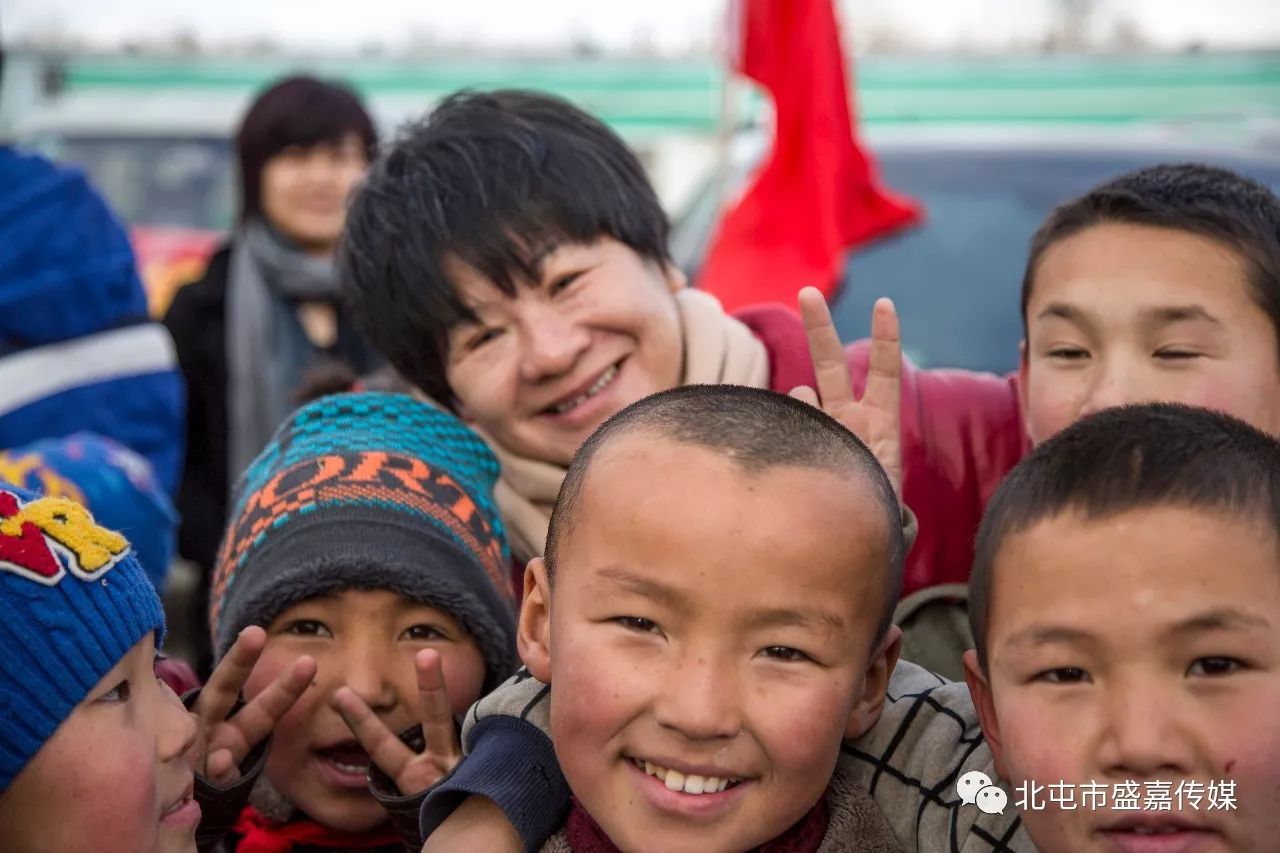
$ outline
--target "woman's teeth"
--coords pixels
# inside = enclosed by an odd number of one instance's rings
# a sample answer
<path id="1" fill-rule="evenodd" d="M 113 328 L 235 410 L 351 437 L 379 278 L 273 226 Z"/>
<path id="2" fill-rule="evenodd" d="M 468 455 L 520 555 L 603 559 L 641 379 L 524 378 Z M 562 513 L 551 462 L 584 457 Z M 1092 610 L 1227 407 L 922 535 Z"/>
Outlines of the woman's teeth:
<path id="1" fill-rule="evenodd" d="M 619 368 L 615 363 L 604 371 L 595 383 L 582 394 L 552 407 L 552 411 L 556 414 L 562 414 L 575 408 L 602 391 L 616 378 Z"/>
<path id="2" fill-rule="evenodd" d="M 672 791 L 681 791 L 688 794 L 709 794 L 718 793 L 741 782 L 741 778 L 723 778 L 688 775 L 656 765 L 650 762 L 633 759 L 633 763 L 649 775 L 659 779 Z"/>

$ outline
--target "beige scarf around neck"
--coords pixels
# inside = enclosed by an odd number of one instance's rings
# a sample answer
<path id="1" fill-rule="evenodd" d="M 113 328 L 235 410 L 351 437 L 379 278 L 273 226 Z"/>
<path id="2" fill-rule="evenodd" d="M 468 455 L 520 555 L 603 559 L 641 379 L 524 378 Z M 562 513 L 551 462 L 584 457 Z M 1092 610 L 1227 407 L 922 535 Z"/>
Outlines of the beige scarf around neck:
<path id="1" fill-rule="evenodd" d="M 765 347 L 746 326 L 726 313 L 714 297 L 702 291 L 686 288 L 675 294 L 681 321 L 684 349 L 684 365 L 681 384 L 728 384 L 762 388 L 769 387 L 769 364 Z M 567 470 L 556 464 L 514 455 L 484 435 L 500 460 L 502 473 L 495 490 L 498 507 L 506 527 L 513 555 L 522 563 L 542 554 L 553 506 Z"/>

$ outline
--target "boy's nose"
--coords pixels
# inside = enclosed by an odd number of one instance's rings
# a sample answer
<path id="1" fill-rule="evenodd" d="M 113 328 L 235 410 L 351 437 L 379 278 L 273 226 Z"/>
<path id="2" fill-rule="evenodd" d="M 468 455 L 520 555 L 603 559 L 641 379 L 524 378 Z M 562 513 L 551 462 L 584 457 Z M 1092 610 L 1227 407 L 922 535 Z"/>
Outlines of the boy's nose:
<path id="1" fill-rule="evenodd" d="M 1123 365 L 1103 364 L 1089 390 L 1079 413 L 1081 418 L 1100 411 L 1136 402 L 1138 390 L 1134 379 Z"/>
<path id="2" fill-rule="evenodd" d="M 1109 698 L 1099 757 L 1102 770 L 1112 777 L 1136 780 L 1179 773 L 1185 776 L 1194 764 L 1194 746 L 1188 733 L 1176 715 L 1180 704 L 1177 698 L 1148 686 L 1115 691 Z"/>
<path id="3" fill-rule="evenodd" d="M 166 761 L 173 760 L 184 756 L 195 748 L 197 736 L 197 726 L 195 721 L 177 696 L 166 684 L 156 684 L 163 695 L 161 707 L 157 715 L 157 723 L 159 730 L 157 749 L 160 759 Z"/>
<path id="4" fill-rule="evenodd" d="M 362 654 L 357 651 L 347 656 L 344 683 L 360 697 L 370 709 L 376 712 L 388 710 L 397 704 L 397 695 L 387 669 L 389 657 L 373 654 Z"/>
<path id="5" fill-rule="evenodd" d="M 734 678 L 725 667 L 717 667 L 710 659 L 701 658 L 685 661 L 671 671 L 656 688 L 658 697 L 654 704 L 656 720 L 664 727 L 679 733 L 689 740 L 700 741 L 733 737 L 742 731 L 743 722 L 740 710 L 740 692 Z"/>

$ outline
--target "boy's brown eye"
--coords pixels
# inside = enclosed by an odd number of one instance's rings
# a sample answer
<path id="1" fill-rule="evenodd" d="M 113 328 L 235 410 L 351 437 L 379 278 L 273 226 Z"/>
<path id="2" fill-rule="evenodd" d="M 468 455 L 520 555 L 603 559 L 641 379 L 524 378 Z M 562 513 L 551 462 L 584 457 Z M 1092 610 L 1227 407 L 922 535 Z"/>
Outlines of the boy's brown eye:
<path id="1" fill-rule="evenodd" d="M 1040 680 L 1055 684 L 1073 684 L 1084 683 L 1088 681 L 1088 674 L 1083 669 L 1072 667 L 1064 667 L 1045 671 L 1036 676 L 1036 680 Z"/>
<path id="2" fill-rule="evenodd" d="M 284 628 L 284 633 L 292 634 L 300 636 L 331 637 L 332 633 L 323 623 L 313 620 L 302 619 L 292 622 Z"/>
<path id="3" fill-rule="evenodd" d="M 800 662 L 812 660 L 810 656 L 801 651 L 790 647 L 778 646 L 772 646 L 762 649 L 762 653 L 767 657 L 782 661 L 793 662 Z"/>
<path id="4" fill-rule="evenodd" d="M 1188 670 L 1188 675 L 1215 676 L 1220 676 L 1233 673 L 1243 668 L 1243 663 L 1237 659 L 1225 657 L 1205 657 L 1195 661 Z"/>
<path id="5" fill-rule="evenodd" d="M 434 626 L 426 624 L 418 624 L 407 629 L 402 636 L 410 640 L 425 641 L 446 640 L 451 639 L 444 632 Z"/>
<path id="6" fill-rule="evenodd" d="M 1066 360 L 1080 360 L 1088 357 L 1088 352 L 1082 348 L 1064 347 L 1058 347 L 1048 351 L 1047 355 L 1051 358 Z"/>
<path id="7" fill-rule="evenodd" d="M 636 631 L 650 633 L 659 633 L 657 624 L 651 620 L 640 617 L 623 616 L 615 618 L 613 621 L 626 628 Z"/>
<path id="8" fill-rule="evenodd" d="M 124 679 L 109 690 L 100 695 L 96 701 L 103 702 L 127 702 L 131 696 L 131 686 L 128 679 Z"/>

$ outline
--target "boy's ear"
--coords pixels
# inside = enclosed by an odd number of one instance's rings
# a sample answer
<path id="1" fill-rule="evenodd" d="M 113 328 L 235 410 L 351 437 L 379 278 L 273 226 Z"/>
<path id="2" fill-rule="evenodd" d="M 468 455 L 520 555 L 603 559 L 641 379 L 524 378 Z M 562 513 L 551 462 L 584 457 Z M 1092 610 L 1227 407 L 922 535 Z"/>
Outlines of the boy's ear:
<path id="1" fill-rule="evenodd" d="M 985 737 L 992 752 L 997 773 L 1002 777 L 1007 778 L 1003 768 L 1001 736 L 990 685 L 982 671 L 978 659 L 976 650 L 971 649 L 964 652 L 963 659 L 966 681 Z"/>
<path id="2" fill-rule="evenodd" d="M 1024 431 L 1030 432 L 1029 401 L 1029 368 L 1027 342 L 1024 338 L 1019 344 L 1019 383 L 1018 392 L 1020 412 L 1024 426 Z"/>
<path id="3" fill-rule="evenodd" d="M 888 684 L 901 652 L 902 632 L 898 625 L 890 625 L 876 650 L 872 655 L 865 673 L 862 693 L 853 709 L 845 729 L 845 739 L 856 739 L 872 728 L 880 717 L 883 711 Z"/>
<path id="4" fill-rule="evenodd" d="M 534 677 L 544 683 L 550 683 L 551 677 L 550 660 L 550 590 L 547 580 L 545 563 L 542 558 L 534 558 L 527 564 L 524 574 L 524 594 L 518 624 L 517 641 L 519 655 Z"/>

